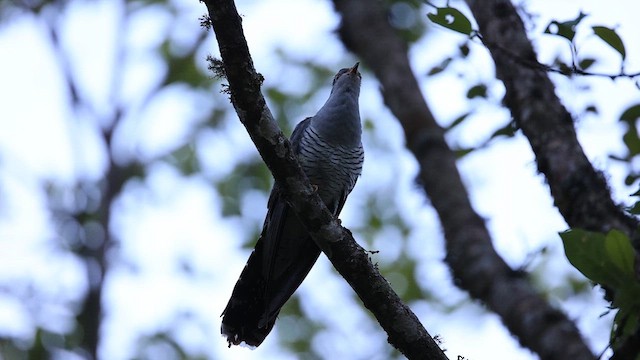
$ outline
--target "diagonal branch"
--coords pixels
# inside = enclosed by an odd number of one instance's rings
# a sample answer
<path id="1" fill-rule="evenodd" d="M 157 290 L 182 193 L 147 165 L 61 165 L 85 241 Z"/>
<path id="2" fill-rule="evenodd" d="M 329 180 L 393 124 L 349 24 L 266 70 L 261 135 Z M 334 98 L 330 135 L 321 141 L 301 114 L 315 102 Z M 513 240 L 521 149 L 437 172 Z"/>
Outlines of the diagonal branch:
<path id="1" fill-rule="evenodd" d="M 367 254 L 355 241 L 350 232 L 339 224 L 313 190 L 298 163 L 289 143 L 276 124 L 260 91 L 261 76 L 255 72 L 241 25 L 241 20 L 232 0 L 205 0 L 218 43 L 229 86 L 232 103 L 241 121 L 247 130 L 263 159 L 273 174 L 277 182 L 282 185 L 288 195 L 288 200 L 318 245 L 328 257 L 336 269 L 354 289 L 364 304 L 375 316 L 388 335 L 388 341 L 410 359 L 447 359 L 415 315 L 401 300 L 371 262 Z"/>
<path id="2" fill-rule="evenodd" d="M 476 1 L 467 0 L 496 65 L 496 74 L 504 83 L 506 90 L 505 102 L 518 125 L 528 139 L 535 155 L 539 171 L 546 176 L 556 206 L 569 226 L 606 233 L 613 229 L 621 230 L 629 236 L 636 251 L 635 263 L 637 276 L 640 276 L 640 234 L 637 230 L 639 224 L 638 219 L 627 214 L 613 200 L 603 174 L 595 170 L 584 153 L 576 135 L 572 117 L 556 96 L 554 86 L 545 72 L 531 67 L 520 66 L 514 62 L 514 57 L 501 49 L 508 48 L 509 52 L 532 63 L 537 63 L 537 55 L 527 37 L 522 21 L 511 3 L 505 0 Z M 637 355 L 639 332 L 625 342 L 616 352 L 616 357 L 625 358 L 624 352 Z"/>
<path id="3" fill-rule="evenodd" d="M 546 176 L 556 205 L 570 227 L 581 227 L 592 231 L 607 232 L 613 229 L 620 229 L 632 238 L 635 248 L 640 250 L 640 239 L 636 233 L 638 220 L 626 214 L 613 201 L 604 176 L 594 168 L 585 155 L 577 139 L 572 117 L 564 107 L 555 93 L 555 89 L 546 72 L 541 68 L 519 65 L 518 59 L 524 59 L 529 63 L 538 64 L 537 56 L 526 34 L 523 23 L 512 4 L 506 0 L 477 1 L 467 0 L 473 14 L 477 21 L 485 43 L 495 61 L 497 77 L 503 81 L 506 88 L 506 104 L 518 125 L 528 139 L 535 154 L 539 171 Z"/>
<path id="4" fill-rule="evenodd" d="M 594 359 L 574 324 L 561 312 L 553 308 L 536 292 L 528 281 L 509 267 L 493 248 L 488 230 L 480 217 L 472 208 L 456 167 L 454 154 L 445 142 L 443 129 L 438 126 L 423 97 L 417 82 L 411 70 L 407 54 L 407 45 L 395 32 L 388 22 L 385 10 L 380 1 L 360 0 L 334 0 L 334 5 L 342 17 L 339 33 L 346 46 L 361 57 L 374 72 L 380 81 L 385 102 L 401 123 L 405 131 L 407 146 L 414 154 L 420 165 L 419 179 L 438 214 L 444 228 L 447 248 L 447 261 L 459 286 L 468 291 L 471 296 L 484 302 L 490 309 L 498 314 L 511 333 L 518 337 L 522 345 L 537 353 L 544 359 Z"/>

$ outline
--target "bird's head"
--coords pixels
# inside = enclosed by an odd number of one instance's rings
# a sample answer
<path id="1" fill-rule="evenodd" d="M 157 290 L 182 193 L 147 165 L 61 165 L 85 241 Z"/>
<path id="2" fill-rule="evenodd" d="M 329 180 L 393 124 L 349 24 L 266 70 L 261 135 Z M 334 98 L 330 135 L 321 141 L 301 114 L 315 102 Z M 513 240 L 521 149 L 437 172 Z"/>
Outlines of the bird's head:
<path id="1" fill-rule="evenodd" d="M 338 71 L 333 80 L 333 84 L 331 93 L 333 93 L 340 90 L 340 91 L 348 93 L 354 93 L 357 97 L 359 94 L 361 79 L 361 75 L 358 70 L 359 62 L 357 62 L 353 67 L 349 68 L 344 68 Z"/>
<path id="2" fill-rule="evenodd" d="M 310 126 L 326 141 L 330 141 L 335 144 L 353 147 L 359 146 L 361 134 L 361 126 L 359 110 L 359 96 L 361 80 L 361 76 L 358 70 L 359 62 L 352 67 L 339 70 L 335 76 L 333 81 L 333 85 L 330 96 L 322 107 L 311 120 Z"/>

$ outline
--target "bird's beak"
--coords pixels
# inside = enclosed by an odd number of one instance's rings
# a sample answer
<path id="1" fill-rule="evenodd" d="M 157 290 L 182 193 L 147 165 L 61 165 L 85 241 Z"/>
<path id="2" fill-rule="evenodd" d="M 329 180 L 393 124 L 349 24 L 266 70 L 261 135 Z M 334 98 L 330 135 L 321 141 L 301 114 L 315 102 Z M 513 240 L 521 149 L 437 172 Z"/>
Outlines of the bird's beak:
<path id="1" fill-rule="evenodd" d="M 353 67 L 349 69 L 348 73 L 353 74 L 358 72 L 359 61 L 358 63 L 357 61 Z"/>

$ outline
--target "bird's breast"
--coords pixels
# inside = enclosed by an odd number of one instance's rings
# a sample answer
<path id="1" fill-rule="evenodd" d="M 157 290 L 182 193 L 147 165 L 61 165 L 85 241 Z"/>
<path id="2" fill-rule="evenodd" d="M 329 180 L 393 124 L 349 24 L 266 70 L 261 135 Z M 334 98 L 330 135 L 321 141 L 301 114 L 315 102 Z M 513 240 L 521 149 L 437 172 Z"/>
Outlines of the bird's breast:
<path id="1" fill-rule="evenodd" d="M 312 184 L 318 187 L 319 194 L 323 201 L 328 205 L 334 203 L 347 193 L 347 194 L 354 188 L 357 177 L 361 174 L 363 159 L 363 153 L 362 146 L 351 147 L 334 144 L 325 140 L 311 128 L 308 128 L 301 140 L 301 144 L 298 157 L 302 167 Z"/>

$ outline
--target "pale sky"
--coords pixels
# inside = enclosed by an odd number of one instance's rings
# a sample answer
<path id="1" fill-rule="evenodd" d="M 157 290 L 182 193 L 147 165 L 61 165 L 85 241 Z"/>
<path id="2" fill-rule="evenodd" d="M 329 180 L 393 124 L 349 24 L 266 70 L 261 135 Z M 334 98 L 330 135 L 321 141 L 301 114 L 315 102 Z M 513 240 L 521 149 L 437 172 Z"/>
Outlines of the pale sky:
<path id="1" fill-rule="evenodd" d="M 278 320 L 274 332 L 259 349 L 228 348 L 219 333 L 220 316 L 249 252 L 239 247 L 252 230 L 245 225 L 261 226 L 266 210 L 266 195 L 253 190 L 239 198 L 244 219 L 224 218 L 220 213 L 222 200 L 208 182 L 228 176 L 238 162 L 256 155 L 255 149 L 239 122 L 229 122 L 220 130 L 205 132 L 197 140 L 205 176 L 185 178 L 169 165 L 156 162 L 145 181 L 131 183 L 114 205 L 112 230 L 121 240 L 117 258 L 105 282 L 105 317 L 101 355 L 106 359 L 130 359 L 138 336 L 170 328 L 183 346 L 200 351 L 215 359 L 285 359 L 275 333 L 296 325 L 286 318 Z M 50 216 L 44 211 L 44 179 L 68 186 L 78 178 L 101 178 L 106 159 L 89 109 L 75 113 L 69 108 L 59 69 L 42 25 L 30 17 L 17 17 L 0 26 L 0 96 L 0 232 L 0 289 L 29 282 L 56 301 L 41 306 L 14 296 L 0 294 L 0 336 L 31 337 L 34 324 L 62 331 L 70 326 L 66 301 L 76 298 L 85 286 L 83 265 L 56 244 L 64 234 L 55 234 Z M 446 265 L 441 230 L 433 209 L 414 183 L 416 163 L 403 146 L 402 130 L 385 107 L 372 74 L 364 73 L 360 102 L 362 117 L 375 119 L 375 130 L 365 133 L 365 169 L 341 216 L 345 226 L 353 229 L 364 225 L 359 211 L 370 193 L 390 193 L 389 200 L 413 230 L 404 244 L 395 228 L 387 225 L 373 241 L 379 258 L 392 263 L 405 247 L 419 263 L 417 280 L 443 304 L 468 303 L 449 313 L 425 301 L 410 304 L 432 335 L 440 334 L 450 359 L 462 355 L 469 359 L 536 359 L 513 339 L 494 314 L 488 313 L 453 285 Z M 565 260 L 558 232 L 568 228 L 553 205 L 543 178 L 537 174 L 533 156 L 526 140 L 521 135 L 497 142 L 460 160 L 459 167 L 476 210 L 486 219 L 497 250 L 513 268 L 529 262 L 531 254 L 547 246 L 551 255 L 535 259 L 529 269 L 540 268 L 538 282 L 551 289 L 551 303 L 562 308 L 577 324 L 596 354 L 601 352 L 607 343 L 612 315 L 598 317 L 607 307 L 599 291 L 569 299 L 563 291 L 567 277 L 582 278 Z M 140 106 L 142 94 L 153 86 L 164 66 L 151 51 L 166 35 L 186 45 L 201 31 L 197 19 L 206 9 L 198 1 L 174 1 L 180 13 L 175 19 L 157 7 L 138 13 L 123 38 L 130 50 L 120 97 L 137 108 L 123 127 L 117 156 L 152 159 L 181 145 L 202 108 L 230 106 L 223 96 L 211 97 L 176 87 L 156 96 L 147 107 Z M 299 60 L 310 59 L 337 70 L 358 60 L 346 52 L 333 31 L 339 22 L 330 2 L 308 0 L 238 1 L 255 66 L 266 78 L 265 86 L 276 86 L 284 92 L 298 92 L 305 87 L 305 73 L 273 55 L 276 47 Z M 480 44 L 474 44 L 468 61 L 454 63 L 449 72 L 427 79 L 426 72 L 456 50 L 463 36 L 435 26 L 411 50 L 411 61 L 426 97 L 438 121 L 444 126 L 466 111 L 475 109 L 475 114 L 448 135 L 451 146 L 477 146 L 510 117 L 499 105 L 505 89 L 494 79 L 492 61 Z M 558 96 L 574 114 L 593 101 L 598 105 L 600 114 L 578 117 L 576 127 L 585 151 L 596 167 L 606 172 L 616 200 L 630 205 L 635 189 L 623 186 L 625 169 L 607 157 L 624 151 L 618 117 L 625 108 L 640 101 L 640 91 L 626 79 L 582 78 L 571 80 L 552 74 Z M 298 292 L 309 315 L 330 327 L 312 342 L 329 358 L 375 358 L 387 340 L 351 295 L 351 290 L 323 256 Z M 627 45 L 627 72 L 640 72 L 640 49 L 634 41 L 640 32 L 634 1 L 536 1 L 525 2 L 526 10 L 539 15 L 530 34 L 543 63 L 550 63 L 557 55 L 568 56 L 567 42 L 541 32 L 551 19 L 571 20 L 581 11 L 591 14 L 578 29 L 579 53 L 605 60 L 591 70 L 616 73 L 620 56 L 589 33 L 590 25 L 614 26 Z M 100 115 L 108 115 L 113 45 L 118 38 L 117 7 L 109 1 L 75 3 L 65 15 L 62 38 L 81 88 Z M 465 99 L 467 87 L 483 80 L 489 85 L 490 101 Z M 327 98 L 331 79 L 327 79 L 325 88 L 295 114 L 312 115 Z M 200 56 L 203 69 L 207 52 L 218 52 L 211 33 Z M 196 276 L 184 276 L 179 267 L 186 260 Z M 189 311 L 193 318 L 179 317 Z"/>

